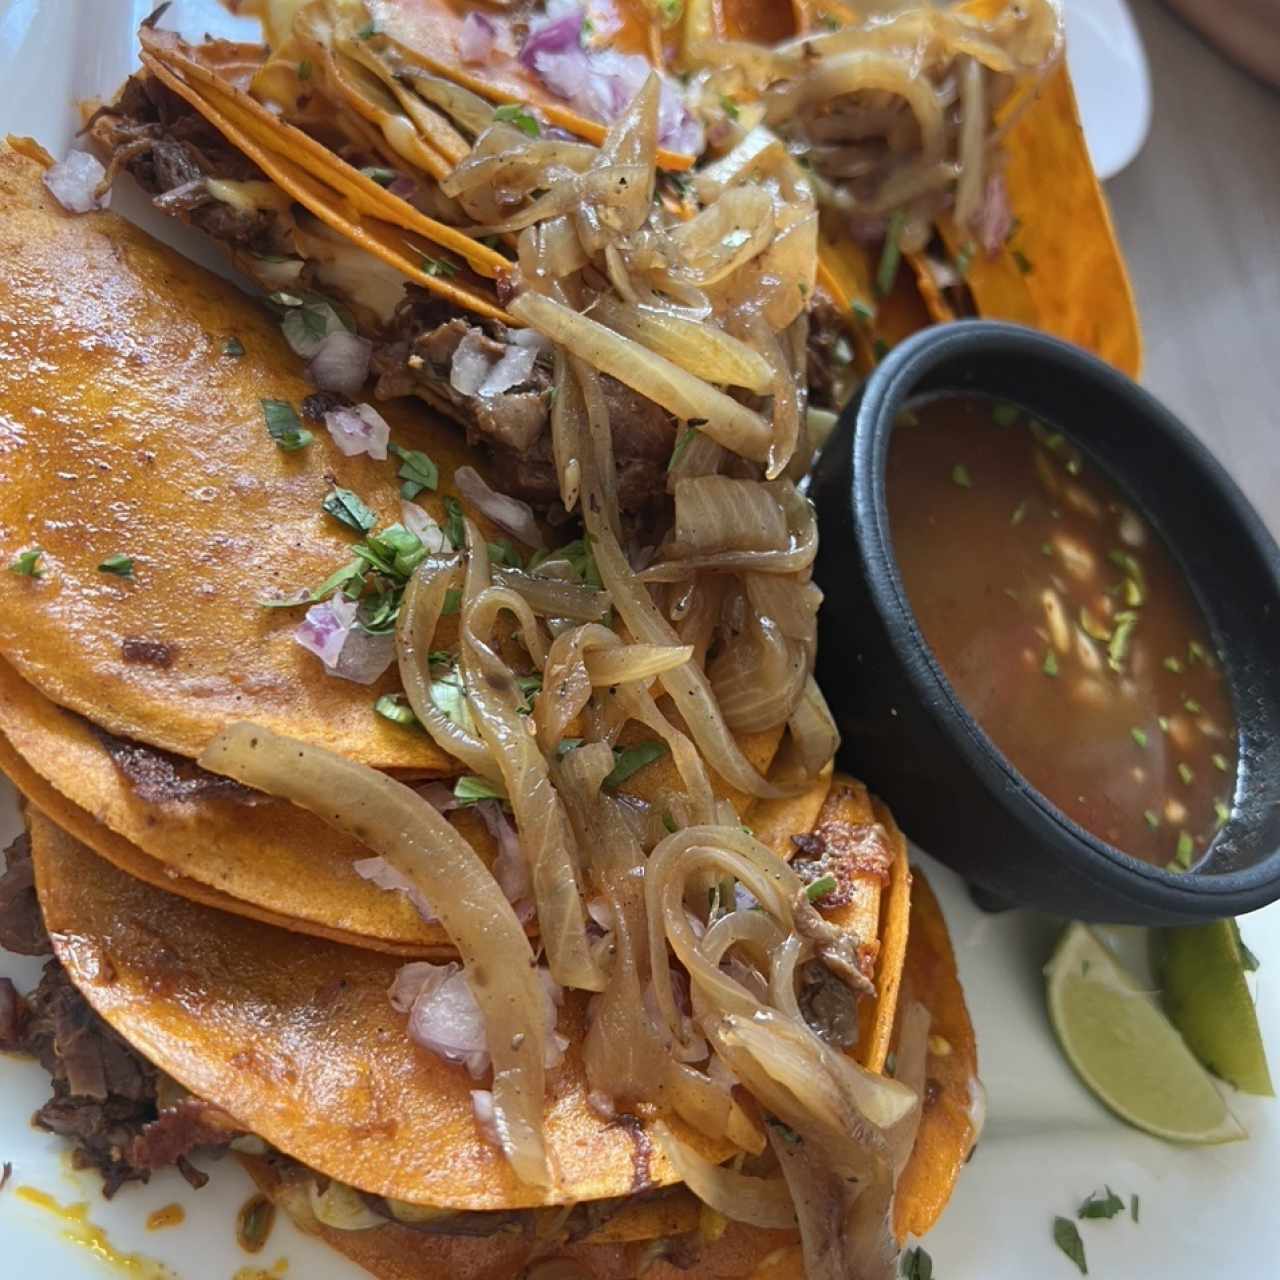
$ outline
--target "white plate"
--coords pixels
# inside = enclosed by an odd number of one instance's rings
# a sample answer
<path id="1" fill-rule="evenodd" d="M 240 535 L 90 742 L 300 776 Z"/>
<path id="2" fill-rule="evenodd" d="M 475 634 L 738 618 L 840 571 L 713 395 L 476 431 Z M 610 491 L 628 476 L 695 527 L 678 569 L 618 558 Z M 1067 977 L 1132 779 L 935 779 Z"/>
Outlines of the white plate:
<path id="1" fill-rule="evenodd" d="M 1144 47 L 1125 0 L 1064 0 L 1067 39 L 1067 56 L 1090 156 L 1100 179 L 1107 180 L 1124 169 L 1138 154 L 1150 129 L 1152 106 L 1150 76 Z"/>
<path id="2" fill-rule="evenodd" d="M 1141 1275 L 1183 1280 L 1230 1274 L 1262 1275 L 1280 1250 L 1280 1217 L 1274 1210 L 1274 1188 L 1280 1184 L 1280 1125 L 1275 1104 L 1239 1097 L 1231 1103 L 1254 1136 L 1250 1142 L 1222 1148 L 1177 1150 L 1118 1123 L 1080 1086 L 1058 1053 L 1045 1019 L 1041 973 L 1059 924 L 1024 912 L 989 918 L 974 910 L 954 876 L 924 860 L 947 911 L 977 1031 L 990 1108 L 986 1133 L 941 1223 L 926 1242 L 940 1280 L 1022 1280 L 1078 1274 L 1051 1242 L 1051 1223 L 1105 1183 L 1124 1196 L 1141 1195 L 1141 1225 L 1122 1219 L 1081 1224 L 1093 1276 L 1123 1280 Z M 228 1280 L 238 1268 L 288 1262 L 288 1275 L 306 1280 L 352 1280 L 364 1274 L 281 1222 L 263 1254 L 252 1260 L 234 1244 L 234 1212 L 250 1189 L 234 1162 L 221 1162 L 207 1188 L 193 1193 L 178 1175 L 159 1176 L 147 1188 L 127 1187 L 108 1205 L 92 1179 L 69 1170 L 60 1142 L 29 1127 L 28 1118 L 45 1096 L 45 1078 L 34 1064 L 0 1056 L 0 1160 L 13 1163 L 12 1180 L 0 1197 L 0 1273 L 52 1280 L 118 1274 L 63 1237 L 63 1223 L 13 1194 L 22 1185 L 41 1189 L 65 1204 L 85 1201 L 115 1247 L 164 1261 L 182 1280 Z M 151 4 L 116 0 L 0 0 L 0 82 L 5 85 L 0 132 L 32 133 L 56 154 L 66 149 L 77 123 L 72 98 L 111 93 L 134 63 L 133 26 Z M 1246 940 L 1262 960 L 1258 1003 L 1272 1061 L 1280 1067 L 1280 989 L 1270 977 L 1280 965 L 1279 906 L 1245 921 Z M 209 0 L 179 0 L 165 21 L 189 34 L 237 32 L 236 22 Z M 184 1225 L 152 1234 L 143 1225 L 149 1211 L 177 1200 L 188 1209 Z M 26 989 L 38 979 L 39 964 L 0 955 L 0 971 Z M 12 789 L 0 778 L 0 838 L 16 833 L 19 825 Z M 139 200 L 120 199 L 118 206 L 132 215 L 143 207 Z M 175 224 L 148 220 L 173 234 Z"/>

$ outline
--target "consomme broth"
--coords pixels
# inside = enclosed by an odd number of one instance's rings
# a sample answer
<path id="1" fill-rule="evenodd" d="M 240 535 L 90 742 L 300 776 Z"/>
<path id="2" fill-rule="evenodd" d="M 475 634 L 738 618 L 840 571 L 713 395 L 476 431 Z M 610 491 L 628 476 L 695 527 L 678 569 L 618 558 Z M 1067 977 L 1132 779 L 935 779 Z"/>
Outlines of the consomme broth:
<path id="1" fill-rule="evenodd" d="M 947 393 L 911 404 L 891 436 L 886 483 L 893 546 L 912 609 L 945 674 L 971 714 L 1030 783 L 1085 829 L 1137 858 L 1185 870 L 1203 855 L 1228 813 L 1236 772 L 1236 732 L 1229 694 L 1202 615 L 1181 573 L 1163 543 L 1089 457 L 1065 437 L 1012 405 L 969 394 Z"/>

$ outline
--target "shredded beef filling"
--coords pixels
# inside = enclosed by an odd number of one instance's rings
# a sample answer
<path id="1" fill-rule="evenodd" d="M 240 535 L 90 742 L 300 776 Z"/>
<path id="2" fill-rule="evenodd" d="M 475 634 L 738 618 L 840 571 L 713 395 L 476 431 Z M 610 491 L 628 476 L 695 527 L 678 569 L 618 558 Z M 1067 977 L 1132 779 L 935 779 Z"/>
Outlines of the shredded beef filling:
<path id="1" fill-rule="evenodd" d="M 48 955 L 51 949 L 36 895 L 29 837 L 23 833 L 5 850 L 5 871 L 0 877 L 0 948 L 19 954 L 31 956 Z"/>
<path id="2" fill-rule="evenodd" d="M 51 1075 L 52 1096 L 33 1117 L 35 1125 L 72 1141 L 74 1166 L 98 1171 L 102 1178 L 104 1196 L 109 1198 L 127 1182 L 148 1181 L 151 1170 L 174 1164 L 194 1186 L 201 1186 L 208 1178 L 187 1159 L 195 1149 L 224 1146 L 238 1133 L 222 1110 L 189 1098 L 162 1110 L 157 1099 L 163 1076 L 93 1011 L 56 960 L 47 962 L 40 984 L 23 1005 L 9 982 L 0 983 L 0 1046 L 33 1055 Z M 4 1011 L 10 999 L 14 1007 L 11 1016 Z"/>

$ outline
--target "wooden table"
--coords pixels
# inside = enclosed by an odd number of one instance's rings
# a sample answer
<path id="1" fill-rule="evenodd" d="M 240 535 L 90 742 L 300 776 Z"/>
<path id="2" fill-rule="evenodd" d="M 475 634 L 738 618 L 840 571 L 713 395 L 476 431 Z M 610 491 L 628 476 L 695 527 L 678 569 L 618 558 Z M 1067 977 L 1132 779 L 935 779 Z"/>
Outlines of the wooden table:
<path id="1" fill-rule="evenodd" d="M 1146 146 L 1130 167 L 1106 184 L 1118 232 L 1129 263 L 1143 321 L 1146 349 L 1144 383 L 1185 419 L 1215 451 L 1280 537 L 1280 94 L 1249 77 L 1212 50 L 1156 0 L 1130 0 L 1151 61 L 1154 99 L 1153 127 Z"/>

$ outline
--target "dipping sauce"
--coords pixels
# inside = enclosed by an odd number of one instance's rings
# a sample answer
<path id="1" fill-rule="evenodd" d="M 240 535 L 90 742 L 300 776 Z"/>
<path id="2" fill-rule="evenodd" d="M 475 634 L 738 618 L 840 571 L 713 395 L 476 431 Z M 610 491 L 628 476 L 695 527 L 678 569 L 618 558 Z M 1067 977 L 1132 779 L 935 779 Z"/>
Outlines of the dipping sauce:
<path id="1" fill-rule="evenodd" d="M 1203 855 L 1229 812 L 1236 774 L 1236 731 L 1229 693 L 1203 617 L 1168 549 L 1088 456 L 1061 434 L 1013 405 L 970 394 L 948 393 L 914 403 L 901 417 L 891 437 L 886 483 L 891 535 L 908 597 L 926 639 L 962 702 L 1004 754 L 1032 785 L 1082 827 L 1130 855 L 1176 869 L 1188 869 Z"/>

